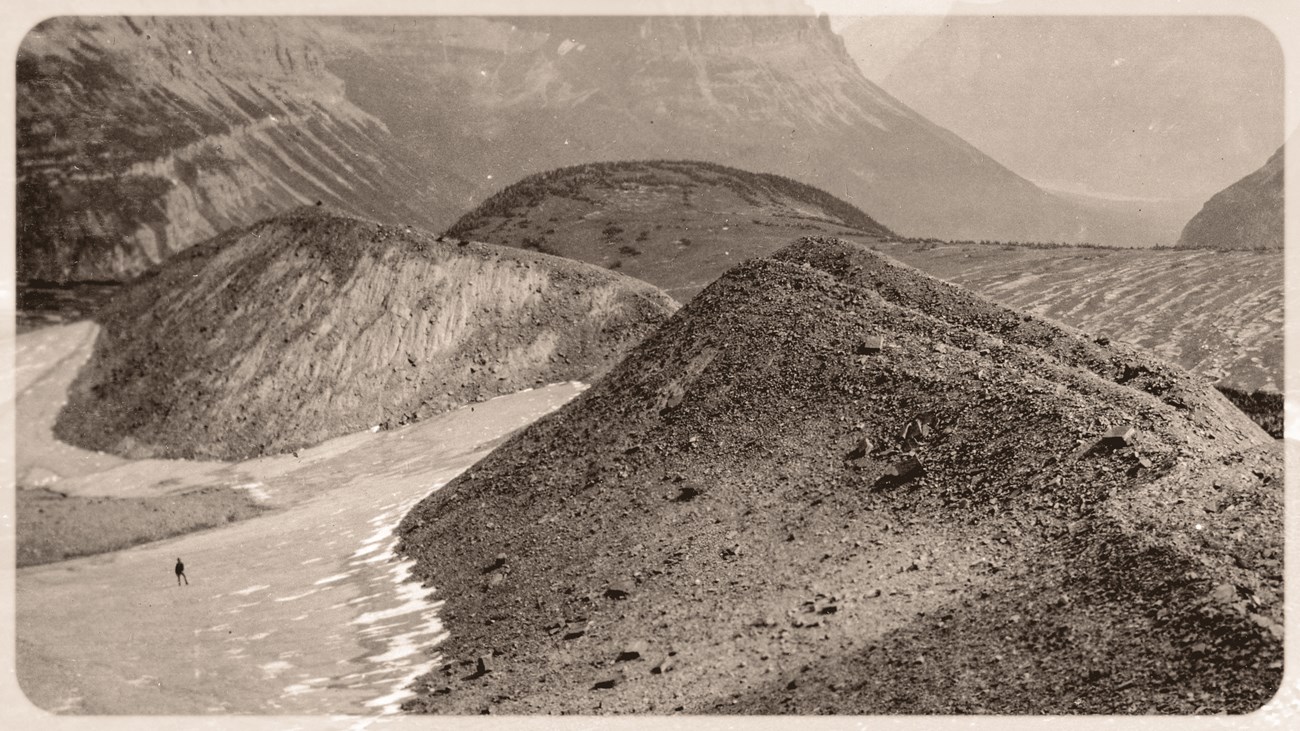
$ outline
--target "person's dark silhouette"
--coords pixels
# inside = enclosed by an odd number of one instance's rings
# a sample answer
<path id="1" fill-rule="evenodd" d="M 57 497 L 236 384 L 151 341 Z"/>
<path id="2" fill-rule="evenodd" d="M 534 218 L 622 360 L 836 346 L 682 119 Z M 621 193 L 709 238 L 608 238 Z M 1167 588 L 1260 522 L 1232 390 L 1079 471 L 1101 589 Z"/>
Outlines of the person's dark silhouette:
<path id="1" fill-rule="evenodd" d="M 178 557 L 175 567 L 175 571 L 178 586 L 180 586 L 183 578 L 186 586 L 189 582 L 184 570 L 184 565 L 180 558 Z"/>

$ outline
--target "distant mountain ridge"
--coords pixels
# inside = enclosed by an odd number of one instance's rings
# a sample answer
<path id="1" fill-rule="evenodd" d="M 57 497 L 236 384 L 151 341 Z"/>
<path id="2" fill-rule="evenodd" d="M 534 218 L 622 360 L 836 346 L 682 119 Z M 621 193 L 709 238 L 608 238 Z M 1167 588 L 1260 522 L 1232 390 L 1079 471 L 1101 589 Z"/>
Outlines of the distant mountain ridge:
<path id="1" fill-rule="evenodd" d="M 1116 232 L 1107 215 L 1050 195 L 911 110 L 864 78 L 825 19 L 808 16 L 653 17 L 153 18 L 55 18 L 37 25 L 20 46 L 18 96 L 19 278 L 51 280 L 129 278 L 182 248 L 281 210 L 318 201 L 366 218 L 439 230 L 507 183 L 553 168 L 603 160 L 694 158 L 782 175 L 829 191 L 902 235 L 1029 240 L 1108 240 Z"/>
<path id="2" fill-rule="evenodd" d="M 517 180 L 525 174 L 596 160 L 692 159 L 783 175 L 831 192 L 900 234 L 960 238 L 1125 241 L 1109 216 L 1044 192 L 943 128 L 934 125 L 863 77 L 826 19 L 809 16 L 649 17 L 525 17 L 496 23 L 490 36 L 482 19 L 367 21 L 354 30 L 379 52 L 365 59 L 354 55 L 330 66 L 357 91 L 354 100 L 414 147 L 427 146 L 433 130 L 466 129 L 457 158 L 438 158 L 459 178 Z M 447 105 L 423 107 L 403 103 L 398 87 L 408 95 L 457 100 L 469 110 Z M 416 62 L 442 56 L 431 73 Z"/>
<path id="3" fill-rule="evenodd" d="M 1263 166 L 1211 197 L 1184 228 L 1178 242 L 1178 247 L 1224 249 L 1280 249 L 1284 247 L 1284 228 L 1285 194 L 1284 186 L 1285 150 L 1284 145 L 1272 155 Z"/>

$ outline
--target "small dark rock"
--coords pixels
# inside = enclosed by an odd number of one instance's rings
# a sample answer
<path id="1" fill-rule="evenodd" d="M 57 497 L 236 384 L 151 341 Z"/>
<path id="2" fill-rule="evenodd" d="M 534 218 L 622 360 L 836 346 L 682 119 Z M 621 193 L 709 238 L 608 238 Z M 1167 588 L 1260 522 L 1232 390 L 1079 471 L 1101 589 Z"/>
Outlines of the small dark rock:
<path id="1" fill-rule="evenodd" d="M 675 502 L 686 502 L 691 500 L 700 495 L 703 492 L 695 485 L 688 484 L 681 487 L 679 493 L 674 499 Z"/>
<path id="2" fill-rule="evenodd" d="M 610 584 L 606 589 L 604 593 L 605 597 L 618 600 L 625 599 L 630 596 L 633 586 L 631 582 L 623 581 Z"/>
<path id="3" fill-rule="evenodd" d="M 616 658 L 616 662 L 624 662 L 634 660 L 641 658 L 647 649 L 647 642 L 638 640 L 630 643 L 620 651 Z"/>

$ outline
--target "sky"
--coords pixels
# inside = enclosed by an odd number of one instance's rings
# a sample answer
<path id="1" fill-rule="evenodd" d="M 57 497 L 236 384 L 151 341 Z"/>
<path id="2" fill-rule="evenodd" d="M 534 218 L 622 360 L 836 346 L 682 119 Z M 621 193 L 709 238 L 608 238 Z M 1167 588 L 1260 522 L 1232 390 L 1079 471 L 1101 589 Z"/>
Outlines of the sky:
<path id="1" fill-rule="evenodd" d="M 1202 200 L 1262 165 L 1284 140 L 1284 59 L 1280 45 L 1266 25 L 1241 17 L 1026 16 L 833 16 L 833 25 L 867 77 L 929 119 L 950 130 L 1017 173 L 1045 187 L 1115 199 L 1160 200 Z M 918 5 L 938 12 L 953 3 L 935 0 Z"/>

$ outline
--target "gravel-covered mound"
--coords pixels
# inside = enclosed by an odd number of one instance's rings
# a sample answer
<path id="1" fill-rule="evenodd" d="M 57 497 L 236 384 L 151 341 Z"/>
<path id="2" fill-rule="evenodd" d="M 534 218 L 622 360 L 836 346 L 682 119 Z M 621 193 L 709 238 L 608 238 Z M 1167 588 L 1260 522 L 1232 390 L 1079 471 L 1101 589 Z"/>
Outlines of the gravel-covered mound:
<path id="1" fill-rule="evenodd" d="M 446 233 L 450 236 L 541 251 L 600 265 L 654 284 L 684 303 L 732 266 L 751 257 L 770 254 L 800 235 L 890 237 L 894 234 L 858 208 L 822 190 L 779 175 L 760 173 L 699 161 L 648 160 L 589 163 L 537 173 L 505 188 L 459 219 Z"/>
<path id="2" fill-rule="evenodd" d="M 444 665 L 419 681 L 408 710 L 445 713 L 1198 713 L 1250 711 L 1269 699 L 1281 679 L 1281 457 L 1271 439 L 1202 380 L 1135 350 L 1010 310 L 859 248 L 830 239 L 803 239 L 770 257 L 740 265 L 709 286 L 580 398 L 526 429 L 408 514 L 399 528 L 403 548 L 445 602 Z"/>
<path id="3" fill-rule="evenodd" d="M 119 295 L 100 319 L 103 328 L 91 360 L 79 375 L 56 425 L 56 436 L 74 444 L 124 455 L 235 459 L 290 450 L 375 425 L 399 425 L 471 402 L 549 382 L 589 378 L 604 371 L 676 309 L 672 299 L 644 283 L 571 260 L 497 246 L 440 240 L 426 233 L 344 217 L 323 209 L 303 208 L 224 235 L 181 253 Z"/>

